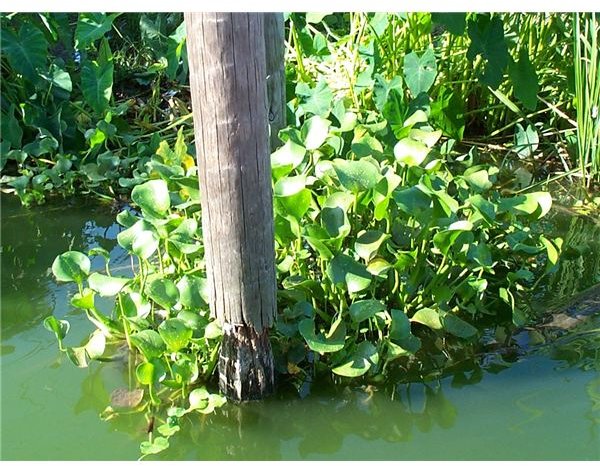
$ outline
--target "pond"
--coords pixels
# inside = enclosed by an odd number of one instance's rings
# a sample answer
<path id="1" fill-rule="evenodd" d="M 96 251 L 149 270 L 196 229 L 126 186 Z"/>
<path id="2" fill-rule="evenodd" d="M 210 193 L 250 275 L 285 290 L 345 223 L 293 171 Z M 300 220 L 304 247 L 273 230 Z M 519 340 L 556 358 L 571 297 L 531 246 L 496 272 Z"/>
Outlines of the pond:
<path id="1" fill-rule="evenodd" d="M 171 440 L 171 447 L 154 459 L 352 460 L 600 460 L 600 315 L 593 315 L 583 331 L 571 331 L 541 349 L 514 357 L 492 354 L 459 364 L 452 375 L 424 383 L 394 383 L 383 387 L 361 386 L 352 388 L 327 382 L 308 385 L 298 394 L 286 389 L 266 401 L 239 406 L 227 405 L 216 414 L 192 417 Z M 115 244 L 119 228 L 109 207 L 78 201 L 55 203 L 28 210 L 21 208 L 16 198 L 2 196 L 1 341 L 1 433 L 0 456 L 1 460 L 131 460 L 139 457 L 139 443 L 146 438 L 147 421 L 142 414 L 117 417 L 103 422 L 99 416 L 108 404 L 112 390 L 129 384 L 127 373 L 119 363 L 95 364 L 78 370 L 57 348 L 55 337 L 43 327 L 43 319 L 52 314 L 72 322 L 67 342 L 78 343 L 92 328 L 85 316 L 67 305 L 75 287 L 55 283 L 50 268 L 54 257 L 69 248 L 83 250 L 99 245 L 111 251 L 111 264 L 127 274 L 130 258 Z M 545 294 L 536 297 L 541 313 L 545 305 L 572 295 L 600 281 L 600 226 L 583 218 L 555 214 L 550 227 L 557 229 L 570 247 L 570 256 L 545 285 Z M 94 271 L 103 267 L 102 261 L 92 262 Z"/>

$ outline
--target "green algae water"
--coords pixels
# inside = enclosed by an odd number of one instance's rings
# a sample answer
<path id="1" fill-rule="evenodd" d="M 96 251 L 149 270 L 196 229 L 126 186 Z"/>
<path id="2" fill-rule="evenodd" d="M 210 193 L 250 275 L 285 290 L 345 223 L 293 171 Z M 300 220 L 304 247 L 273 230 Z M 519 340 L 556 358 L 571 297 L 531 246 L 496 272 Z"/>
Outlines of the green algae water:
<path id="1" fill-rule="evenodd" d="M 228 404 L 213 415 L 191 415 L 171 440 L 171 448 L 150 459 L 173 460 L 278 460 L 313 459 L 330 460 L 600 460 L 600 315 L 593 315 L 582 329 L 569 331 L 551 343 L 513 359 L 498 354 L 482 355 L 478 360 L 457 363 L 455 371 L 442 379 L 411 383 L 394 383 L 382 387 L 362 386 L 349 387 L 321 381 L 302 387 L 300 394 L 286 388 L 264 402 L 241 405 Z M 131 378 L 122 363 L 92 363 L 88 368 L 78 369 L 57 349 L 55 337 L 43 327 L 43 319 L 52 314 L 72 322 L 66 344 L 77 344 L 92 328 L 86 317 L 68 304 L 76 287 L 55 283 L 50 268 L 55 256 L 69 249 L 85 250 L 98 245 L 111 251 L 111 263 L 124 275 L 128 274 L 129 258 L 115 243 L 119 229 L 109 208 L 77 201 L 52 204 L 28 210 L 21 208 L 15 198 L 2 196 L 1 335 L 0 460 L 132 460 L 139 457 L 139 443 L 147 438 L 148 421 L 143 414 L 123 415 L 107 421 L 99 419 L 114 389 L 128 386 Z M 572 295 L 600 281 L 600 228 L 594 223 L 578 217 L 557 217 L 552 225 L 563 236 L 570 249 L 569 256 L 545 285 L 545 296 L 539 296 L 540 303 L 549 303 Z M 103 261 L 92 262 L 92 270 L 102 269 Z"/>

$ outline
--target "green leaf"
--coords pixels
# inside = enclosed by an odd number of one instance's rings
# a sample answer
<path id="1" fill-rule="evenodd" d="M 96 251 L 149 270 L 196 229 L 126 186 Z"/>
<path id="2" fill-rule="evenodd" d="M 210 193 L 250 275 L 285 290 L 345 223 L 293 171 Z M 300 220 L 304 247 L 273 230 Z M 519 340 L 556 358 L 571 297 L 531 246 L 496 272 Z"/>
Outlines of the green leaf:
<path id="1" fill-rule="evenodd" d="M 42 32 L 30 22 L 24 21 L 16 36 L 12 31 L 3 27 L 1 43 L 2 45 L 2 55 L 6 57 L 11 67 L 17 72 L 33 83 L 39 82 L 39 72 L 47 70 L 48 51 L 47 53 L 48 44 Z"/>
<path id="2" fill-rule="evenodd" d="M 70 329 L 70 325 L 68 321 L 64 320 L 59 320 L 51 315 L 44 319 L 43 325 L 50 332 L 54 333 L 59 343 L 64 339 Z"/>
<path id="3" fill-rule="evenodd" d="M 315 115 L 326 116 L 329 112 L 333 98 L 333 93 L 324 78 L 320 77 L 315 87 L 311 89 L 308 84 L 300 82 L 297 85 L 295 89 L 295 93 L 301 101 L 299 105 L 305 113 L 309 113 Z"/>
<path id="4" fill-rule="evenodd" d="M 411 321 L 420 323 L 432 329 L 437 330 L 442 329 L 442 324 L 439 313 L 435 310 L 430 308 L 423 308 L 418 311 L 412 316 Z"/>
<path id="5" fill-rule="evenodd" d="M 169 443 L 168 438 L 158 436 L 154 438 L 152 442 L 146 441 L 141 442 L 140 447 L 140 451 L 143 456 L 148 455 L 160 453 L 160 452 L 169 448 Z"/>
<path id="6" fill-rule="evenodd" d="M 375 187 L 381 176 L 378 168 L 372 163 L 366 160 L 358 160 L 358 161 L 339 159 L 335 159 L 333 165 L 335 171 L 342 186 L 346 189 L 355 193 L 362 192 Z"/>
<path id="7" fill-rule="evenodd" d="M 311 350 L 322 354 L 340 351 L 345 346 L 346 326 L 342 321 L 336 328 L 332 335 L 327 336 L 323 333 L 315 334 L 315 323 L 313 319 L 309 318 L 304 318 L 298 325 L 298 329 L 301 335 L 305 340 Z"/>
<path id="8" fill-rule="evenodd" d="M 392 323 L 390 329 L 390 338 L 397 343 L 404 340 L 409 337 L 411 333 L 410 322 L 407 316 L 403 311 L 396 309 L 391 310 Z"/>
<path id="9" fill-rule="evenodd" d="M 358 256 L 367 261 L 368 261 L 377 253 L 382 243 L 390 236 L 378 230 L 368 230 L 358 235 L 354 247 L 354 249 Z"/>
<path id="10" fill-rule="evenodd" d="M 41 76 L 48 81 L 54 86 L 65 91 L 70 93 L 72 90 L 72 82 L 69 73 L 64 70 L 60 68 L 55 64 L 51 64 L 50 73 L 49 75 L 42 74 Z"/>
<path id="11" fill-rule="evenodd" d="M 276 200 L 277 207 L 283 214 L 292 216 L 298 220 L 300 220 L 308 210 L 311 204 L 312 196 L 310 189 L 302 189 L 302 190 L 293 195 L 285 197 L 281 197 Z"/>
<path id="12" fill-rule="evenodd" d="M 332 372 L 338 375 L 348 377 L 358 377 L 364 375 L 373 366 L 377 366 L 379 359 L 377 349 L 369 341 L 363 341 L 356 346 L 355 350 L 343 364 L 332 369 Z"/>
<path id="13" fill-rule="evenodd" d="M 75 282 L 80 283 L 89 275 L 91 264 L 89 258 L 83 253 L 76 251 L 68 251 L 58 256 L 54 261 L 52 265 L 52 272 L 58 281 L 69 282 L 75 281 Z"/>
<path id="14" fill-rule="evenodd" d="M 94 298 L 95 294 L 94 291 L 88 288 L 84 288 L 82 293 L 77 293 L 72 297 L 70 301 L 72 305 L 81 309 L 95 309 Z"/>
<path id="15" fill-rule="evenodd" d="M 526 130 L 517 122 L 514 140 L 514 145 L 512 149 L 521 159 L 531 157 L 538 147 L 539 137 L 535 127 L 528 125 Z"/>
<path id="16" fill-rule="evenodd" d="M 167 348 L 172 352 L 176 352 L 185 347 L 192 336 L 193 330 L 187 326 L 187 324 L 182 320 L 175 318 L 170 318 L 161 323 L 158 328 L 158 332 L 167 345 Z"/>
<path id="17" fill-rule="evenodd" d="M 207 324 L 204 330 L 204 337 L 207 339 L 215 339 L 220 337 L 223 335 L 223 331 L 217 320 L 213 320 Z"/>
<path id="18" fill-rule="evenodd" d="M 349 292 L 354 293 L 361 291 L 369 287 L 371 280 L 371 275 L 363 264 L 358 263 L 352 258 L 344 254 L 339 254 L 333 258 L 327 267 L 326 271 L 327 275 L 334 284 L 339 285 L 346 285 Z"/>
<path id="19" fill-rule="evenodd" d="M 113 77 L 114 66 L 113 65 L 113 57 L 107 40 L 103 39 L 100 47 L 97 61 L 91 60 L 85 60 L 82 65 L 81 74 L 81 89 L 86 102 L 91 106 L 94 111 L 100 114 L 107 108 L 112 95 Z"/>
<path id="20" fill-rule="evenodd" d="M 382 112 L 388 100 L 390 93 L 393 91 L 401 93 L 403 89 L 402 84 L 402 80 L 400 76 L 395 76 L 389 81 L 379 74 L 374 74 L 375 82 L 373 92 L 373 100 L 377 109 Z"/>
<path id="21" fill-rule="evenodd" d="M 306 22 L 310 24 L 311 23 L 320 23 L 323 19 L 325 17 L 332 13 L 330 13 L 324 12 L 326 13 L 320 12 L 307 12 L 306 15 Z"/>
<path id="22" fill-rule="evenodd" d="M 412 216 L 417 216 L 417 217 L 430 210 L 432 200 L 429 196 L 416 186 L 411 186 L 410 188 L 398 189 L 393 192 L 393 198 L 399 209 Z"/>
<path id="23" fill-rule="evenodd" d="M 338 191 L 329 196 L 324 203 L 321 213 L 321 219 L 322 223 L 330 237 L 335 238 L 347 235 L 350 231 L 350 224 L 347 215 L 348 210 L 354 201 L 354 196 L 351 194 L 346 192 Z"/>
<path id="24" fill-rule="evenodd" d="M 133 345 L 140 350 L 147 360 L 160 357 L 165 352 L 165 344 L 159 333 L 150 329 L 146 329 L 131 335 L 130 339 Z"/>
<path id="25" fill-rule="evenodd" d="M 191 410 L 201 409 L 205 407 L 208 403 L 208 398 L 209 400 L 210 395 L 208 391 L 205 387 L 197 388 L 190 392 L 188 399 L 190 406 Z"/>
<path id="26" fill-rule="evenodd" d="M 466 27 L 466 13 L 438 12 L 431 12 L 431 19 L 433 23 L 442 24 L 451 34 L 459 36 L 463 35 Z"/>
<path id="27" fill-rule="evenodd" d="M 198 312 L 184 310 L 177 313 L 177 318 L 185 323 L 186 326 L 192 329 L 194 336 L 200 336 L 199 331 L 204 329 L 205 321 Z"/>
<path id="28" fill-rule="evenodd" d="M 411 167 L 420 165 L 425 159 L 431 150 L 431 149 L 421 142 L 408 138 L 404 138 L 397 143 L 394 147 L 394 155 L 397 161 L 403 165 Z"/>
<path id="29" fill-rule="evenodd" d="M 105 13 L 80 13 L 75 31 L 75 47 L 80 50 L 86 48 L 88 45 L 101 38 L 112 28 L 112 24 L 114 20 L 119 14 L 106 15 Z"/>
<path id="30" fill-rule="evenodd" d="M 128 251 L 144 259 L 148 259 L 157 249 L 159 244 L 159 240 L 157 232 L 152 224 L 145 220 L 138 220 L 133 226 L 121 232 L 117 236 L 117 241 L 119 245 Z"/>
<path id="31" fill-rule="evenodd" d="M 331 123 L 330 121 L 319 116 L 313 116 L 305 121 L 301 129 L 301 135 L 305 145 L 306 149 L 311 150 L 318 149 L 324 143 L 328 136 Z"/>
<path id="32" fill-rule="evenodd" d="M 559 257 L 559 252 L 554 243 L 543 236 L 540 236 L 540 240 L 543 244 L 546 249 L 547 254 L 549 263 L 549 266 L 555 265 L 558 261 Z"/>
<path id="33" fill-rule="evenodd" d="M 469 184 L 473 188 L 475 192 L 483 192 L 488 190 L 492 187 L 492 183 L 489 179 L 489 175 L 487 169 L 481 169 L 478 167 L 471 167 L 464 172 L 463 177 Z"/>
<path id="34" fill-rule="evenodd" d="M 423 144 L 429 148 L 432 149 L 442 136 L 442 131 L 440 130 L 435 131 L 412 128 L 409 133 L 409 137 L 414 140 Z"/>
<path id="35" fill-rule="evenodd" d="M 481 195 L 477 194 L 478 195 L 471 196 L 468 200 L 469 203 L 476 208 L 479 213 L 490 223 L 494 221 L 496 217 L 497 206 L 493 203 L 482 197 Z"/>
<path id="36" fill-rule="evenodd" d="M 179 226 L 168 235 L 169 242 L 176 246 L 183 254 L 192 254 L 196 252 L 201 248 L 201 244 L 196 238 L 199 229 L 197 220 L 194 218 L 185 218 L 179 225 Z"/>
<path id="37" fill-rule="evenodd" d="M 372 317 L 379 312 L 386 310 L 386 306 L 377 300 L 371 299 L 366 300 L 362 300 L 356 301 L 352 303 L 349 309 L 349 313 L 351 317 L 354 321 L 358 323 L 363 321 Z"/>
<path id="38" fill-rule="evenodd" d="M 149 283 L 146 288 L 146 292 L 149 297 L 163 308 L 167 310 L 171 309 L 179 300 L 179 291 L 172 280 L 165 278 L 158 278 Z"/>
<path id="39" fill-rule="evenodd" d="M 495 89 L 499 86 L 502 81 L 504 71 L 508 63 L 509 56 L 506 42 L 504 37 L 503 22 L 499 15 L 495 15 L 492 19 L 489 14 L 478 14 L 468 20 L 468 34 L 471 42 L 467 51 L 467 58 L 473 62 L 477 55 L 481 55 L 485 61 L 485 68 L 483 73 L 480 77 L 481 82 Z"/>
<path id="40" fill-rule="evenodd" d="M 93 290 L 97 292 L 102 296 L 115 296 L 130 282 L 129 278 L 109 276 L 94 272 L 88 277 L 89 287 Z"/>
<path id="41" fill-rule="evenodd" d="M 472 230 L 473 226 L 471 222 L 462 220 L 452 223 L 447 230 L 443 230 L 436 233 L 433 238 L 434 245 L 440 250 L 443 255 L 447 255 L 449 250 L 463 232 Z"/>
<path id="42" fill-rule="evenodd" d="M 514 96 L 521 101 L 528 110 L 535 111 L 537 107 L 537 94 L 539 90 L 538 78 L 534 67 L 529 58 L 527 47 L 522 47 L 519 53 L 519 61 L 516 62 L 511 59 L 509 63 L 508 73 L 514 89 Z"/>
<path id="43" fill-rule="evenodd" d="M 87 356 L 84 347 L 68 347 L 65 351 L 70 361 L 75 365 L 80 368 L 84 368 L 88 366 Z"/>
<path id="44" fill-rule="evenodd" d="M 271 154 L 271 167 L 274 178 L 277 179 L 290 173 L 293 169 L 297 167 L 303 162 L 306 152 L 305 148 L 289 139 L 286 143 Z"/>
<path id="45" fill-rule="evenodd" d="M 445 330 L 453 335 L 457 336 L 461 338 L 467 339 L 477 334 L 477 330 L 475 327 L 461 319 L 457 316 L 451 313 L 446 313 L 442 318 L 442 323 Z"/>
<path id="46" fill-rule="evenodd" d="M 423 92 L 428 92 L 434 82 L 437 75 L 437 66 L 434 52 L 432 48 L 428 48 L 420 57 L 413 51 L 404 57 L 404 69 L 403 67 L 405 81 L 413 97 L 416 97 Z"/>
<path id="47" fill-rule="evenodd" d="M 207 282 L 205 278 L 192 275 L 185 275 L 177 282 L 176 286 L 179 291 L 179 300 L 184 307 L 195 311 L 201 308 L 206 308 L 209 297 L 208 296 Z"/>
<path id="48" fill-rule="evenodd" d="M 120 297 L 121 308 L 123 313 L 126 317 L 132 317 L 145 318 L 149 314 L 151 310 L 151 306 L 149 302 L 139 293 L 135 292 L 132 292 L 124 294 Z"/>
<path id="49" fill-rule="evenodd" d="M 171 204 L 167 183 L 161 179 L 157 179 L 148 181 L 133 188 L 131 196 L 133 201 L 140 207 L 145 214 L 155 218 L 163 218 L 170 208 Z"/>
<path id="50" fill-rule="evenodd" d="M 23 131 L 14 113 L 17 108 L 16 105 L 12 104 L 7 113 L 0 113 L 0 133 L 3 141 L 7 141 L 10 142 L 10 147 L 17 148 L 21 148 L 22 142 Z M 1 170 L 4 166 L 6 160 L 11 159 L 15 160 L 20 163 L 23 163 L 28 154 L 21 151 L 11 151 L 7 153 L 1 150 L 2 155 L 4 159 L 4 164 L 0 168 Z"/>
<path id="51" fill-rule="evenodd" d="M 538 214 L 534 217 L 538 219 L 544 216 L 550 211 L 552 204 L 552 196 L 547 192 L 537 192 L 506 198 L 502 198 L 499 203 L 499 210 L 503 212 L 507 211 L 517 215 L 522 214 L 527 214 L 531 215 Z"/>
<path id="52" fill-rule="evenodd" d="M 275 184 L 273 193 L 275 197 L 287 197 L 295 195 L 304 189 L 306 184 L 306 175 L 298 175 L 300 176 L 285 177 L 278 180 Z"/>

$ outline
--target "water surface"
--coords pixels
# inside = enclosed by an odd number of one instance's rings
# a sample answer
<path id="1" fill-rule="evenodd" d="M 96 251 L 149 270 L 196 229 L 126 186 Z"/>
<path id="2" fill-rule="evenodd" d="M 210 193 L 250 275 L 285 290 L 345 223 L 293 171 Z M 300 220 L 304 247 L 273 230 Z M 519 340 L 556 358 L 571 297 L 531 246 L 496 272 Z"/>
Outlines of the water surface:
<path id="1" fill-rule="evenodd" d="M 301 396 L 285 389 L 267 401 L 239 406 L 227 405 L 217 414 L 191 416 L 171 441 L 171 447 L 156 459 L 228 459 L 449 460 L 474 459 L 537 460 L 600 460 L 600 343 L 599 339 L 600 317 L 594 316 L 580 333 L 569 334 L 542 350 L 509 362 L 500 355 L 490 355 L 460 366 L 446 378 L 425 383 L 398 383 L 382 387 L 359 386 L 351 388 L 322 382 L 305 387 Z M 85 315 L 67 305 L 75 287 L 55 284 L 50 269 L 54 257 L 68 249 L 84 250 L 99 245 L 111 251 L 111 265 L 128 274 L 129 257 L 115 244 L 119 226 L 113 223 L 115 214 L 107 208 L 79 201 L 65 202 L 24 210 L 13 197 L 2 196 L 1 341 L 1 419 L 0 458 L 4 460 L 135 460 L 139 455 L 139 442 L 146 439 L 144 415 L 121 416 L 106 422 L 98 417 L 108 404 L 112 389 L 129 385 L 128 375 L 118 363 L 95 364 L 78 370 L 57 348 L 54 336 L 43 328 L 43 319 L 50 314 L 70 320 L 71 329 L 65 344 L 77 345 L 92 328 Z M 552 224 L 572 247 L 571 257 L 547 284 L 547 302 L 570 295 L 600 280 L 600 227 L 581 219 L 559 217 Z M 103 261 L 97 258 L 92 261 L 93 270 L 103 269 Z"/>

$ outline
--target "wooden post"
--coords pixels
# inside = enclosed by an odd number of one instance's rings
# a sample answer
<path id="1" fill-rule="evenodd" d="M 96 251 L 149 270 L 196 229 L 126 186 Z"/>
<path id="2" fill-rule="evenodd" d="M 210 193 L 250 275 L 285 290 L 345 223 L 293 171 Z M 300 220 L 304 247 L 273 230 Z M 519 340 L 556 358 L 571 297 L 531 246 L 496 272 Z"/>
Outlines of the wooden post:
<path id="1" fill-rule="evenodd" d="M 285 70 L 285 35 L 283 13 L 265 13 L 264 26 L 266 57 L 267 91 L 268 105 L 268 114 L 270 130 L 270 147 L 272 152 L 282 144 L 278 137 L 279 130 L 283 129 L 286 124 L 286 103 Z"/>
<path id="2" fill-rule="evenodd" d="M 237 401 L 259 399 L 272 392 L 274 385 L 273 358 L 268 333 L 276 314 L 276 292 L 273 213 L 269 144 L 264 29 L 264 14 L 240 13 L 185 13 L 192 101 L 200 187 L 201 191 L 203 235 L 211 311 L 222 325 L 224 332 L 218 365 L 220 389 L 229 398 Z"/>

